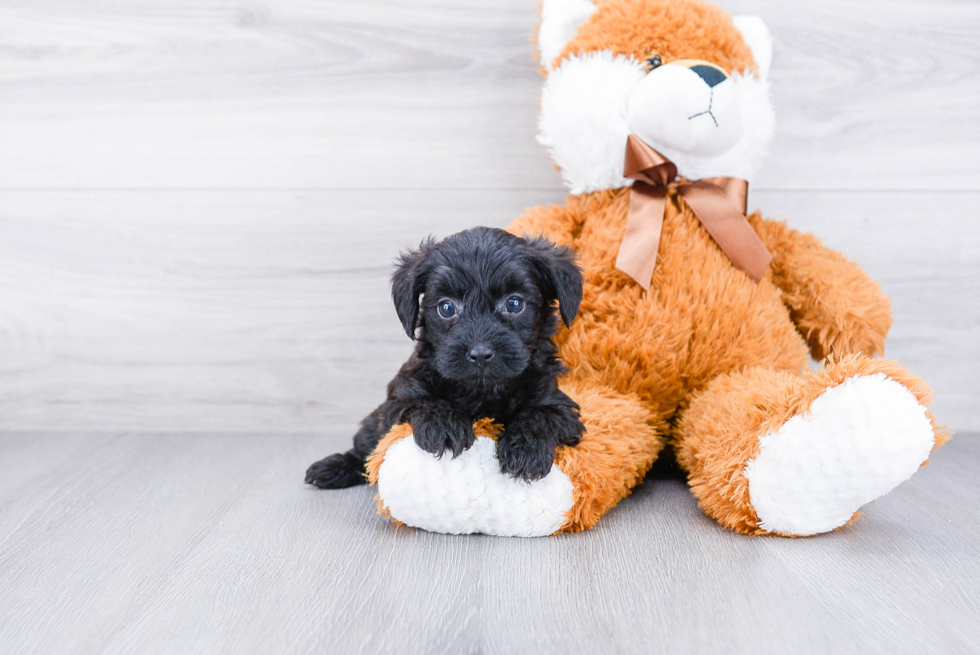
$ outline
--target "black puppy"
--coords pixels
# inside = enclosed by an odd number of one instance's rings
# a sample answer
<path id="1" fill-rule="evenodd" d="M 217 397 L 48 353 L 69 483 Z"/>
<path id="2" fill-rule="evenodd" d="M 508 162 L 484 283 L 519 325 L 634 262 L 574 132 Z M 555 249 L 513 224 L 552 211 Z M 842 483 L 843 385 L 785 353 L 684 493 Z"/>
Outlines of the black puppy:
<path id="1" fill-rule="evenodd" d="M 455 458 L 474 443 L 473 421 L 490 416 L 504 426 L 497 443 L 497 456 L 503 473 L 529 481 L 542 478 L 551 470 L 557 445 L 577 445 L 584 430 L 576 403 L 558 389 L 556 377 L 566 370 L 558 359 L 552 338 L 558 325 L 553 305 L 557 299 L 562 320 L 568 325 L 576 315 L 582 296 L 582 277 L 571 252 L 543 238 L 525 240 L 496 228 L 474 228 L 436 242 L 430 238 L 417 249 L 402 255 L 392 278 L 392 295 L 398 315 L 408 335 L 418 341 L 415 351 L 388 386 L 386 401 L 364 419 L 353 440 L 353 449 L 315 462 L 306 472 L 306 482 L 321 488 L 340 488 L 364 483 L 365 459 L 393 425 L 409 421 L 418 447 L 440 457 L 448 449 Z"/>

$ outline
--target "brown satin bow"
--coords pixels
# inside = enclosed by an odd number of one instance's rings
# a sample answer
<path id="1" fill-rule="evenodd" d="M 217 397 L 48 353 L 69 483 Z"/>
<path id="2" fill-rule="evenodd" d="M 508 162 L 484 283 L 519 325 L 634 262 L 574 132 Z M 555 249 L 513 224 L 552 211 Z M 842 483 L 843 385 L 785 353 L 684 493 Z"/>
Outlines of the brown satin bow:
<path id="1" fill-rule="evenodd" d="M 746 180 L 728 177 L 707 178 L 696 181 L 676 181 L 677 169 L 673 163 L 632 133 L 628 138 L 623 176 L 635 180 L 630 195 L 630 208 L 626 230 L 619 250 L 616 266 L 647 290 L 650 285 L 659 247 L 668 191 L 674 189 L 681 196 L 731 261 L 757 283 L 761 279 L 773 257 L 745 217 L 748 185 Z"/>

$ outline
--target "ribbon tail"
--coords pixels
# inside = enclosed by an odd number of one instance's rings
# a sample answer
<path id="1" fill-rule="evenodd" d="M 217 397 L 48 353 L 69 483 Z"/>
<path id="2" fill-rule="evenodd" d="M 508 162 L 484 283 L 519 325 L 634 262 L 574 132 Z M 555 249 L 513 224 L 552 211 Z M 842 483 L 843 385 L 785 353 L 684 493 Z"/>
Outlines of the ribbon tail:
<path id="1" fill-rule="evenodd" d="M 640 182 L 635 182 L 630 193 L 630 209 L 625 233 L 619 251 L 615 267 L 627 274 L 645 290 L 649 289 L 657 259 L 666 203 L 666 190 L 662 187 L 657 187 Z"/>
<path id="2" fill-rule="evenodd" d="M 679 189 L 680 194 L 717 243 L 735 265 L 742 270 L 757 283 L 762 279 L 772 260 L 771 254 L 742 211 L 732 204 L 732 200 L 721 188 L 706 181 L 700 181 L 682 185 Z"/>

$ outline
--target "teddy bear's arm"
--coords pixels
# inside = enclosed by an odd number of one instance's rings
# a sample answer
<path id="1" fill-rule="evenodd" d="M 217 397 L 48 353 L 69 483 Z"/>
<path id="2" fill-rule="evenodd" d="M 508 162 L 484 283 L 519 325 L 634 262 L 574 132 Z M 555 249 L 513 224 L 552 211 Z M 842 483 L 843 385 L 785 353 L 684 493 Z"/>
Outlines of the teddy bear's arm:
<path id="1" fill-rule="evenodd" d="M 784 223 L 763 219 L 756 213 L 750 220 L 774 256 L 771 268 L 772 280 L 783 293 L 783 300 L 791 313 L 791 318 L 807 341 L 814 359 L 821 360 L 832 354 L 838 357 L 852 353 L 883 354 L 885 338 L 892 322 L 889 299 L 881 292 L 879 284 L 873 280 L 857 265 L 838 252 L 824 246 L 816 237 L 790 229 Z"/>
<path id="2" fill-rule="evenodd" d="M 527 209 L 524 214 L 511 223 L 506 229 L 513 234 L 520 236 L 532 236 L 544 235 L 560 246 L 574 247 L 576 238 L 581 229 L 582 220 L 579 212 L 571 207 L 563 205 L 542 205 Z"/>

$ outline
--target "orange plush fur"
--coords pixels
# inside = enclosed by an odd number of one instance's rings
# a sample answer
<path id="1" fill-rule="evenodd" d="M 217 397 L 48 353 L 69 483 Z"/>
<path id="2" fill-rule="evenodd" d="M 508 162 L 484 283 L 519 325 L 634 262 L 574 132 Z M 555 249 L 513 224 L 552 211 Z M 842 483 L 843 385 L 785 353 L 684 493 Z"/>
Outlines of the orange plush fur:
<path id="1" fill-rule="evenodd" d="M 554 63 L 571 54 L 608 50 L 616 55 L 633 56 L 640 61 L 652 55 L 659 55 L 666 61 L 688 59 L 709 61 L 731 72 L 746 72 L 755 68 L 751 52 L 728 14 L 719 8 L 696 0 L 673 0 L 669 2 L 650 0 L 644 2 L 617 3 L 613 2 L 600 3 L 590 20 L 583 25 Z"/>
<path id="2" fill-rule="evenodd" d="M 931 395 L 922 381 L 892 362 L 871 359 L 882 353 L 891 318 L 888 300 L 860 268 L 813 237 L 753 214 L 748 218 L 775 258 L 759 285 L 733 266 L 686 204 L 673 191 L 668 199 L 657 264 L 648 292 L 614 267 L 629 209 L 629 188 L 571 195 L 564 206 L 533 207 L 508 228 L 519 235 L 545 235 L 576 250 L 585 275 L 584 295 L 577 320 L 557 337 L 562 358 L 570 369 L 564 381 L 573 398 L 583 401 L 576 389 L 622 403 L 638 401 L 646 411 L 642 424 L 623 429 L 629 443 L 650 443 L 656 450 L 625 457 L 621 465 L 630 473 L 607 473 L 608 464 L 592 453 L 581 453 L 575 464 L 598 471 L 588 490 L 576 489 L 578 496 L 588 496 L 608 478 L 639 480 L 664 443 L 671 442 L 703 510 L 725 526 L 750 535 L 764 533 L 749 501 L 744 468 L 759 452 L 759 437 L 778 428 L 794 415 L 806 412 L 817 395 L 854 375 L 885 374 L 907 387 L 925 406 Z M 605 50 L 642 60 L 656 53 L 666 59 L 703 59 L 734 71 L 755 70 L 752 54 L 726 12 L 696 0 L 635 0 L 631 2 L 601 2 L 553 64 L 570 55 Z M 589 431 L 621 417 L 619 408 L 611 402 L 604 407 L 583 405 L 583 419 Z M 602 513 L 587 514 L 577 501 L 568 530 L 592 526 Z M 602 494 L 605 509 L 627 494 L 631 485 Z M 815 359 L 831 358 L 822 372 L 805 374 L 810 353 Z M 947 437 L 936 429 L 936 447 Z M 617 434 L 604 447 L 617 448 Z"/>

